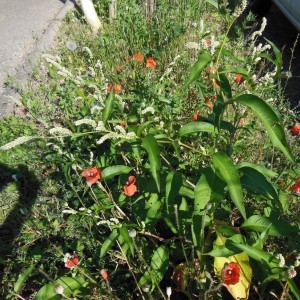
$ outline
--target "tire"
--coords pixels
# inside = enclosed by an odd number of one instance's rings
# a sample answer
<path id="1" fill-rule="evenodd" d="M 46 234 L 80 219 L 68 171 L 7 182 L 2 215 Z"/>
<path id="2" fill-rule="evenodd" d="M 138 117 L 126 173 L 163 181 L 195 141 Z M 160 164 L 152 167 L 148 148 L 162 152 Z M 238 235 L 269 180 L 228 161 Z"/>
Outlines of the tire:
<path id="1" fill-rule="evenodd" d="M 272 0 L 251 0 L 249 4 L 250 11 L 255 15 L 260 18 L 264 16 L 268 11 L 271 8 L 272 4 Z"/>

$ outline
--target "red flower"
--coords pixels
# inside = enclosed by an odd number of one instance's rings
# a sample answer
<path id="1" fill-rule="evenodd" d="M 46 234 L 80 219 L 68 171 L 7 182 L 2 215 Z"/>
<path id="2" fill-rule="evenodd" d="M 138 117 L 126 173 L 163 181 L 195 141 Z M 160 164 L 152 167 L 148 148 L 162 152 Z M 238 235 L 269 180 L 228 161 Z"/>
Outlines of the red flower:
<path id="1" fill-rule="evenodd" d="M 199 117 L 200 117 L 200 113 L 198 112 L 193 115 L 193 120 L 194 122 L 198 121 Z"/>
<path id="2" fill-rule="evenodd" d="M 114 91 L 116 94 L 120 94 L 122 90 L 121 87 L 121 85 L 117 84 L 113 85 L 115 86 L 109 85 L 107 87 L 107 91 L 109 92 L 113 91 L 111 90 L 114 89 Z"/>
<path id="3" fill-rule="evenodd" d="M 156 61 L 152 58 L 151 57 L 147 59 L 146 62 L 146 67 L 148 68 L 152 68 L 156 66 Z"/>
<path id="4" fill-rule="evenodd" d="M 142 62 L 144 59 L 144 55 L 140 53 L 137 53 L 133 55 L 133 60 L 138 62 Z"/>
<path id="5" fill-rule="evenodd" d="M 120 71 L 124 68 L 122 67 L 124 66 L 121 65 L 117 66 L 116 70 L 118 71 L 116 72 L 122 72 Z"/>
<path id="6" fill-rule="evenodd" d="M 300 196 L 300 180 L 299 178 L 293 186 L 291 186 L 290 190 Z"/>
<path id="7" fill-rule="evenodd" d="M 100 272 L 101 275 L 104 280 L 108 280 L 108 272 L 104 269 L 103 268 Z"/>
<path id="8" fill-rule="evenodd" d="M 212 45 L 211 44 L 211 40 L 210 39 L 206 37 L 206 38 L 203 39 L 204 43 L 208 46 Z"/>
<path id="9" fill-rule="evenodd" d="M 238 84 L 240 84 L 243 78 L 243 75 L 241 74 L 236 74 L 235 77 L 235 82 Z"/>
<path id="10" fill-rule="evenodd" d="M 209 97 L 205 97 L 205 102 L 208 107 L 213 108 L 214 106 L 214 102 L 210 100 L 210 98 Z"/>
<path id="11" fill-rule="evenodd" d="M 300 132 L 300 124 L 296 124 L 291 128 L 291 132 L 296 135 L 298 135 Z"/>
<path id="12" fill-rule="evenodd" d="M 97 167 L 91 167 L 93 168 L 88 168 L 82 171 L 82 176 L 85 177 L 87 182 L 91 184 L 97 183 L 96 182 L 100 179 L 101 179 L 102 174 L 101 170 Z"/>
<path id="13" fill-rule="evenodd" d="M 124 194 L 127 196 L 133 196 L 137 191 L 137 186 L 135 185 L 136 179 L 136 177 L 134 176 L 129 176 L 128 180 L 125 185 L 123 189 L 124 189 Z"/>
<path id="14" fill-rule="evenodd" d="M 72 256 L 70 253 L 66 253 L 64 257 L 65 267 L 70 268 L 68 269 L 72 269 L 79 264 L 79 259 L 77 253 L 74 252 Z"/>
<path id="15" fill-rule="evenodd" d="M 225 263 L 223 269 L 222 268 L 222 273 L 221 275 L 223 283 L 229 285 L 233 285 L 238 283 L 240 278 L 240 269 L 239 264 L 234 262 L 230 262 L 229 264 L 227 263 Z"/>

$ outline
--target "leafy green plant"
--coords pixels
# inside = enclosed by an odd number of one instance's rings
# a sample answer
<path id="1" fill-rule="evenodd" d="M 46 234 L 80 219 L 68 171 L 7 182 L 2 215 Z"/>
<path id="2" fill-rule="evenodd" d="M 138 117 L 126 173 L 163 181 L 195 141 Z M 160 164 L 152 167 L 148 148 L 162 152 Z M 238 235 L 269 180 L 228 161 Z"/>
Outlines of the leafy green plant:
<path id="1" fill-rule="evenodd" d="M 199 30 L 196 38 L 202 42 L 186 43 L 186 37 L 192 38 L 197 33 L 179 18 L 185 3 L 180 0 L 180 10 L 172 6 L 169 12 L 184 30 L 172 30 L 168 41 L 161 41 L 161 33 L 170 31 L 172 18 L 165 24 L 158 18 L 166 14 L 167 2 L 162 0 L 151 20 L 143 18 L 141 8 L 134 3 L 130 4 L 125 1 L 120 8 L 119 16 L 111 25 L 123 39 L 117 44 L 108 31 L 95 42 L 102 43 L 101 53 L 107 62 L 89 48 L 84 50 L 89 55 L 70 53 L 83 69 L 90 65 L 94 72 L 75 76 L 74 69 L 64 67 L 70 63 L 50 56 L 45 57 L 50 66 L 50 76 L 63 83 L 59 90 L 70 91 L 60 97 L 67 114 L 58 124 L 48 118 L 41 133 L 0 146 L 0 150 L 5 151 L 26 142 L 45 141 L 47 149 L 45 156 L 53 165 L 53 178 L 63 184 L 63 192 L 54 185 L 57 210 L 46 206 L 44 218 L 28 220 L 28 224 L 34 224 L 38 236 L 29 243 L 32 253 L 38 253 L 44 278 L 35 299 L 60 299 L 60 294 L 70 298 L 100 299 L 105 296 L 118 299 L 138 294 L 139 298 L 170 298 L 170 285 L 174 294 L 191 299 L 222 299 L 222 286 L 228 289 L 233 298 L 255 298 L 253 286 L 261 299 L 267 295 L 270 283 L 279 282 L 281 287 L 277 292 L 298 298 L 300 294 L 293 279 L 300 259 L 282 261 L 282 250 L 275 245 L 288 243 L 284 255 L 292 255 L 297 249 L 293 244 L 293 235 L 299 234 L 299 222 L 286 218 L 290 200 L 298 196 L 290 194 L 289 185 L 280 185 L 280 177 L 289 178 L 291 169 L 297 170 L 297 164 L 285 126 L 276 110 L 264 98 L 272 88 L 271 84 L 264 85 L 269 70 L 262 70 L 260 64 L 262 58 L 276 66 L 273 78 L 278 77 L 282 64 L 280 53 L 274 44 L 262 51 L 254 50 L 243 57 L 236 53 L 235 41 L 229 40 L 229 34 L 242 10 L 239 5 L 233 13 L 215 1 L 191 3 L 202 14 L 205 6 L 225 29 L 215 38 L 211 31 Z M 33 276 L 33 267 L 28 266 L 15 285 L 15 293 L 20 293 L 25 280 Z M 37 248 L 37 242 L 45 240 L 56 243 L 48 247 Z M 135 40 L 128 28 L 132 23 L 136 24 Z M 69 92 L 80 97 L 78 102 L 70 102 Z M 170 46 L 170 55 L 163 53 L 163 42 Z M 254 33 L 247 42 L 255 45 Z M 274 50 L 275 58 L 267 51 L 270 47 Z M 178 54 L 175 60 L 171 50 Z M 42 259 L 47 254 L 51 259 Z"/>

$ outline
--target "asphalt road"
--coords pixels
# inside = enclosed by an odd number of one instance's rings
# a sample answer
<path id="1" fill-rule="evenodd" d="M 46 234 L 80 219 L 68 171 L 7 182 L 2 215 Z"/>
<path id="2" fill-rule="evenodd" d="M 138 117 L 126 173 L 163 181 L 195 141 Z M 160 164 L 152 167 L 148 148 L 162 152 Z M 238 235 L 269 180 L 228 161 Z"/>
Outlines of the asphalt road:
<path id="1" fill-rule="evenodd" d="M 267 25 L 264 34 L 265 37 L 273 42 L 282 51 L 283 55 L 283 67 L 284 71 L 291 71 L 292 77 L 286 81 L 283 81 L 282 86 L 284 89 L 284 93 L 286 101 L 289 101 L 294 109 L 300 112 L 300 34 L 279 10 L 274 4 L 266 16 L 267 20 Z M 299 35 L 298 43 L 296 43 L 298 35 Z"/>
<path id="2" fill-rule="evenodd" d="M 9 76 L 14 80 L 22 83 L 26 82 L 26 77 L 32 70 L 34 63 L 38 56 L 44 52 L 51 44 L 59 25 L 68 9 L 73 8 L 73 1 L 67 0 L 1 0 L 0 21 L 0 118 L 4 115 L 10 112 L 13 108 L 11 101 L 12 97 L 19 96 L 5 87 L 5 82 Z"/>

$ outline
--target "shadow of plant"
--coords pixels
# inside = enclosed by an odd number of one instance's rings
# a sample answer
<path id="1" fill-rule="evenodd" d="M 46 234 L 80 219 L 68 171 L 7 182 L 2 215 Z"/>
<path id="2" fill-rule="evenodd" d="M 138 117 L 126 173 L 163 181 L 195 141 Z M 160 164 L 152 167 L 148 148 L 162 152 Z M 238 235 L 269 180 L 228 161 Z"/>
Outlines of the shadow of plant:
<path id="1" fill-rule="evenodd" d="M 20 165 L 15 168 L 10 168 L 4 164 L 0 163 L 0 256 L 4 262 L 5 257 L 10 255 L 13 244 L 20 233 L 23 225 L 28 218 L 30 217 L 33 206 L 37 197 L 40 184 L 33 172 L 29 171 L 26 165 Z M 4 266 L 0 265 L 0 283 L 2 283 Z"/>

